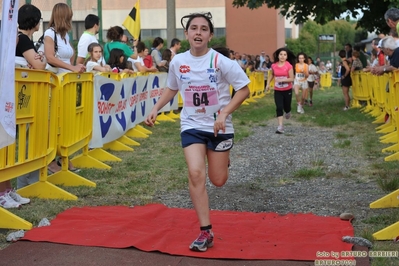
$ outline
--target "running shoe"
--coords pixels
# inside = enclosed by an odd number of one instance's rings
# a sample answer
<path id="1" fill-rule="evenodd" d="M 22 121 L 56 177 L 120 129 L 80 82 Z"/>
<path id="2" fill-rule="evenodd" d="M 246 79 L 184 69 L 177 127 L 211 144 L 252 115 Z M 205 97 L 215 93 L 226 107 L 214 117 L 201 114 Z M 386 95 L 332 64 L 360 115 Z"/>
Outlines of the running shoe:
<path id="1" fill-rule="evenodd" d="M 189 246 L 190 250 L 194 251 L 198 251 L 205 252 L 208 248 L 213 247 L 214 241 L 213 243 L 214 236 L 213 232 L 212 232 L 209 230 L 202 230 L 200 234 L 196 240 Z"/>
<path id="2" fill-rule="evenodd" d="M 276 129 L 276 134 L 284 134 L 284 130 L 283 126 L 278 126 L 277 131 Z"/>
<path id="3" fill-rule="evenodd" d="M 312 99 L 311 101 L 310 99 L 309 104 L 310 107 L 313 106 Z"/>
<path id="4" fill-rule="evenodd" d="M 350 109 L 348 108 L 350 107 L 346 106 L 343 108 L 343 111 L 346 111 Z"/>
<path id="5" fill-rule="evenodd" d="M 291 117 L 291 112 L 287 112 L 289 113 L 285 113 L 285 117 L 286 119 L 290 119 Z"/>
<path id="6" fill-rule="evenodd" d="M 15 208 L 20 208 L 21 206 L 20 204 L 10 197 L 9 192 L 8 194 L 7 192 L 0 196 L 0 207 L 2 207 L 6 209 Z"/>
<path id="7" fill-rule="evenodd" d="M 300 104 L 298 104 L 297 107 L 297 113 L 301 113 L 301 108 L 302 108 Z"/>
<path id="8" fill-rule="evenodd" d="M 30 199 L 29 198 L 25 198 L 21 196 L 13 189 L 8 192 L 8 193 L 11 198 L 18 203 L 21 204 L 21 205 L 30 203 Z"/>

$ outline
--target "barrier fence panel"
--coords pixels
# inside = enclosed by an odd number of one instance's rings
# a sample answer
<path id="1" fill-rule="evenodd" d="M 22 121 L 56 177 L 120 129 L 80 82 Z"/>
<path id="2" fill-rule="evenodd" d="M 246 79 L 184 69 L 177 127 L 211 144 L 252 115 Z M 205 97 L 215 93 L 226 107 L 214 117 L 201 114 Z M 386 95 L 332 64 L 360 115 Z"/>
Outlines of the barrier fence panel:
<path id="1" fill-rule="evenodd" d="M 65 73 L 58 76 L 60 81 L 59 120 L 59 129 L 57 141 L 57 150 L 61 160 L 61 171 L 55 173 L 48 177 L 48 181 L 52 183 L 67 186 L 89 186 L 94 187 L 97 185 L 93 182 L 88 180 L 69 170 L 69 159 L 68 157 L 86 147 L 85 151 L 88 151 L 88 145 L 92 135 L 93 107 L 93 73 Z M 87 154 L 83 155 L 82 154 L 77 157 L 85 156 L 85 161 L 98 161 L 91 157 Z"/>
<path id="2" fill-rule="evenodd" d="M 15 108 L 16 116 L 17 134 L 15 143 L 4 148 L 0 149 L 0 183 L 35 171 L 39 172 L 39 181 L 35 183 L 18 190 L 19 194 L 25 197 L 32 197 L 65 199 L 76 200 L 75 196 L 55 186 L 47 181 L 47 165 L 54 159 L 56 152 L 56 143 L 59 89 L 58 77 L 50 72 L 16 68 L 15 73 L 15 92 L 16 104 Z M 24 220 L 0 207 L 0 228 L 30 229 L 32 224 Z"/>

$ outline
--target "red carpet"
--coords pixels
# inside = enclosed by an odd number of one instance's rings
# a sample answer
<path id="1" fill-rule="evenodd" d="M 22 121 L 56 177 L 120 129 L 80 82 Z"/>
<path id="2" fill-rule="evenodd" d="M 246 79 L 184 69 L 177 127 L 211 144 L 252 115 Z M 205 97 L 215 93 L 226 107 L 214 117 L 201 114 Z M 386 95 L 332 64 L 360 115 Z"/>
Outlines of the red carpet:
<path id="1" fill-rule="evenodd" d="M 199 228 L 194 210 L 171 208 L 158 204 L 132 207 L 115 206 L 72 208 L 60 214 L 51 222 L 51 226 L 35 228 L 27 232 L 22 240 L 43 241 L 75 245 L 120 248 L 134 247 L 144 251 L 158 251 L 174 255 L 210 258 L 245 259 L 307 260 L 323 259 L 316 256 L 317 251 L 336 252 L 352 250 L 352 245 L 341 241 L 342 236 L 348 235 L 353 236 L 353 228 L 349 221 L 342 221 L 336 217 L 322 217 L 311 214 L 290 214 L 282 216 L 274 213 L 260 213 L 221 211 L 211 211 L 211 217 L 215 234 L 215 246 L 204 253 L 190 251 L 187 246 L 198 236 Z"/>

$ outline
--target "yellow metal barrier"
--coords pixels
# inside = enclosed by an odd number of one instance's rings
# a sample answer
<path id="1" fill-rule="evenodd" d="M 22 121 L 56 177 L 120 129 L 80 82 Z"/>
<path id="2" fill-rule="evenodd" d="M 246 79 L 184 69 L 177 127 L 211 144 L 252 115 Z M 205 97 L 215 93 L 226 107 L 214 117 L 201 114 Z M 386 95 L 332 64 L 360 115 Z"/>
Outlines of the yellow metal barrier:
<path id="1" fill-rule="evenodd" d="M 103 164 L 88 154 L 88 145 L 92 135 L 93 115 L 93 102 L 94 98 L 93 85 L 93 73 L 65 73 L 58 76 L 60 81 L 61 90 L 60 90 L 59 113 L 59 132 L 57 140 L 57 149 L 58 153 L 61 157 L 61 170 L 48 177 L 48 181 L 52 183 L 67 186 L 85 186 L 96 187 L 95 183 L 84 178 L 68 170 L 69 161 L 68 157 L 86 147 L 85 153 L 78 156 L 71 161 L 78 167 L 84 166 L 88 167 Z"/>
<path id="2" fill-rule="evenodd" d="M 367 81 L 367 76 L 366 78 L 367 73 L 365 73 L 362 71 L 353 71 L 355 72 L 351 72 L 352 86 L 352 92 L 353 96 L 352 107 L 359 108 L 363 106 L 360 103 L 360 101 L 366 101 L 369 106 L 371 102 L 371 97 L 369 91 Z"/>
<path id="3" fill-rule="evenodd" d="M 56 143 L 59 89 L 57 76 L 49 72 L 26 69 L 16 69 L 15 72 L 15 106 L 17 130 L 16 142 L 6 147 L 0 149 L 0 183 L 31 172 L 39 170 L 40 174 L 39 181 L 24 188 L 18 190 L 19 194 L 25 197 L 35 197 L 57 199 L 76 200 L 77 197 L 55 186 L 47 181 L 47 165 L 54 159 L 56 152 Z M 0 207 L 0 228 L 21 229 L 28 229 L 32 228 L 32 224 L 4 209 Z"/>
<path id="4" fill-rule="evenodd" d="M 399 134 L 398 130 L 399 126 L 398 116 L 399 98 L 399 71 L 394 71 L 392 74 L 379 77 L 379 87 L 374 87 L 375 97 L 377 101 L 378 108 L 382 109 L 382 113 L 379 119 L 387 113 L 390 115 L 390 121 L 379 127 L 379 131 L 384 133 L 389 132 L 392 130 L 397 130 L 385 136 L 381 142 L 385 141 L 386 142 L 391 141 L 397 144 L 382 150 L 383 152 L 390 151 L 395 151 L 397 152 L 385 158 L 385 161 L 399 160 Z M 384 208 L 399 207 L 399 189 L 371 203 L 369 208 Z M 379 240 L 392 240 L 398 236 L 399 228 L 399 221 L 373 234 L 374 239 Z M 389 91 L 386 91 L 388 79 L 389 79 Z"/>
<path id="5" fill-rule="evenodd" d="M 330 72 L 326 72 L 328 73 L 324 73 L 320 75 L 320 89 L 323 90 L 325 89 L 323 88 L 330 88 L 332 85 L 332 77 Z"/>

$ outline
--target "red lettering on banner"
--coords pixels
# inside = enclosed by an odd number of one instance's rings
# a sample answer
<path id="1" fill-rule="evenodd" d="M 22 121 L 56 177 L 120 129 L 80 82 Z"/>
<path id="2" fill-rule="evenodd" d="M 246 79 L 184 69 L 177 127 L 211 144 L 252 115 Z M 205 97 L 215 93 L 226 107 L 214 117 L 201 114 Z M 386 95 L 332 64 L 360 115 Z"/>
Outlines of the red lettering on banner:
<path id="1" fill-rule="evenodd" d="M 131 107 L 138 102 L 138 95 L 134 95 L 129 98 L 129 103 L 130 107 Z"/>
<path id="2" fill-rule="evenodd" d="M 110 114 L 112 109 L 115 105 L 115 104 L 107 102 L 102 101 L 98 101 L 98 113 L 101 114 Z"/>
<path id="3" fill-rule="evenodd" d="M 126 109 L 127 99 L 123 99 L 125 100 L 120 100 L 118 103 L 118 104 L 117 108 L 115 112 L 120 112 Z"/>
<path id="4" fill-rule="evenodd" d="M 140 103 L 142 101 L 144 101 L 148 99 L 148 92 L 147 91 L 145 92 L 140 93 L 139 98 Z"/>
<path id="5" fill-rule="evenodd" d="M 159 89 L 154 89 L 152 90 L 151 91 L 150 98 L 154 98 L 160 96 L 160 94 Z"/>

